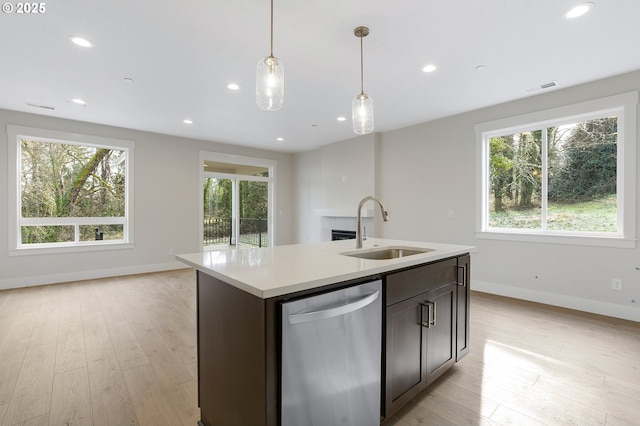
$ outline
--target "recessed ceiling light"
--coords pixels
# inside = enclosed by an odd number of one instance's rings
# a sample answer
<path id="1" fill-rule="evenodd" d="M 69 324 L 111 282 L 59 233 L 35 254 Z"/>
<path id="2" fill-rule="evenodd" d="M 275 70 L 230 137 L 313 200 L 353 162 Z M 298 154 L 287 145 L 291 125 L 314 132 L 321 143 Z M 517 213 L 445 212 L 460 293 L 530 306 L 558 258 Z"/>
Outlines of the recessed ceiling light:
<path id="1" fill-rule="evenodd" d="M 241 89 L 240 88 L 240 86 L 238 84 L 234 83 L 229 83 L 227 86 L 228 89 L 233 91 Z"/>
<path id="2" fill-rule="evenodd" d="M 593 2 L 585 2 L 574 7 L 566 11 L 562 16 L 566 19 L 573 19 L 582 16 L 591 10 L 595 5 Z"/>
<path id="3" fill-rule="evenodd" d="M 475 67 L 475 70 L 480 71 L 484 70 L 487 67 L 484 65 L 479 65 Z"/>
<path id="4" fill-rule="evenodd" d="M 75 98 L 70 101 L 76 104 L 84 106 L 86 105 L 86 101 L 82 100 L 84 99 L 77 98 Z"/>
<path id="5" fill-rule="evenodd" d="M 430 64 L 423 67 L 422 71 L 426 73 L 430 73 L 435 71 L 437 69 L 436 65 L 432 64 Z"/>
<path id="6" fill-rule="evenodd" d="M 346 117 L 342 116 L 338 116 L 340 117 L 337 117 L 337 121 L 343 122 L 346 121 Z"/>
<path id="7" fill-rule="evenodd" d="M 278 137 L 276 140 L 280 142 L 284 142 L 282 141 L 286 140 L 282 137 Z"/>
<path id="8" fill-rule="evenodd" d="M 128 77 L 124 77 L 126 78 L 123 78 L 124 82 L 128 83 L 132 83 L 134 82 L 133 78 Z"/>
<path id="9" fill-rule="evenodd" d="M 88 48 L 93 46 L 93 43 L 89 40 L 83 37 L 74 35 L 72 35 L 68 37 L 73 43 L 79 46 Z"/>
<path id="10" fill-rule="evenodd" d="M 185 119 L 184 118 L 183 123 L 188 124 L 193 124 L 193 121 L 189 119 Z"/>

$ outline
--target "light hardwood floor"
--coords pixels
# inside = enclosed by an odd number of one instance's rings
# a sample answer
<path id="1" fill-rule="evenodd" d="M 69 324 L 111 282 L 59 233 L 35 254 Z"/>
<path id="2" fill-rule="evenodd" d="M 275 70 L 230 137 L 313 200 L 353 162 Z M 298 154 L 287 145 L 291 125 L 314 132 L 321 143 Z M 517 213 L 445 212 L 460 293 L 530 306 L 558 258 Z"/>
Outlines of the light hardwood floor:
<path id="1" fill-rule="evenodd" d="M 12 290 L 0 291 L 0 425 L 67 425 L 147 425 L 162 426 L 195 425 L 200 416 L 197 401 L 195 307 L 195 273 L 190 270 L 176 271 Z M 473 292 L 471 302 L 471 353 L 386 424 L 399 426 L 418 425 L 640 425 L 640 324 Z"/>
<path id="2" fill-rule="evenodd" d="M 196 366 L 195 271 L 189 270 L 177 271 L 10 290 L 0 292 L 0 426 L 25 425 L 102 425 L 106 426 L 139 425 L 195 426 L 198 419 Z"/>

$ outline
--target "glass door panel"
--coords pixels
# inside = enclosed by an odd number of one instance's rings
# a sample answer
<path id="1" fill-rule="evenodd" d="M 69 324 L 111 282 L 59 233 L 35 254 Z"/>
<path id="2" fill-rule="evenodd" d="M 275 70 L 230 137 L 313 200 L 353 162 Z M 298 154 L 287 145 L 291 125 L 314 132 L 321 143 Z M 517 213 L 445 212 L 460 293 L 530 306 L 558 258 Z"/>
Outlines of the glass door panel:
<path id="1" fill-rule="evenodd" d="M 248 180 L 241 180 L 238 182 L 239 188 L 239 204 L 238 208 L 239 226 L 239 240 L 241 246 L 260 247 L 265 247 L 269 246 L 268 205 L 268 182 Z"/>
<path id="2" fill-rule="evenodd" d="M 204 190 L 203 197 L 203 243 L 205 250 L 207 249 L 228 247 L 235 244 L 235 224 L 233 210 L 233 193 L 234 181 L 230 179 L 205 177 L 203 185 Z"/>

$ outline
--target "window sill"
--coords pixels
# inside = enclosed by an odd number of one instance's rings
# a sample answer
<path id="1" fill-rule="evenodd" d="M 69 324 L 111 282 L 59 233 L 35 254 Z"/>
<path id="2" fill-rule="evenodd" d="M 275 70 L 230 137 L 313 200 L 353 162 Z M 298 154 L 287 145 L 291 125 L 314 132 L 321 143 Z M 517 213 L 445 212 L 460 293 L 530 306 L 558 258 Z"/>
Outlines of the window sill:
<path id="1" fill-rule="evenodd" d="M 615 237 L 588 235 L 575 235 L 559 234 L 555 235 L 538 233 L 533 232 L 529 233 L 500 232 L 498 231 L 480 231 L 475 234 L 476 238 L 481 239 L 485 239 L 539 243 L 557 244 L 621 248 L 636 248 L 636 239 L 632 239 L 620 237 Z"/>
<path id="2" fill-rule="evenodd" d="M 100 251 L 113 250 L 130 249 L 134 248 L 134 243 L 128 242 L 102 242 L 97 244 L 92 242 L 88 243 L 69 245 L 64 245 L 62 244 L 53 246 L 50 244 L 44 245 L 44 244 L 14 249 L 9 249 L 8 252 L 9 256 L 37 255 L 67 253 Z"/>

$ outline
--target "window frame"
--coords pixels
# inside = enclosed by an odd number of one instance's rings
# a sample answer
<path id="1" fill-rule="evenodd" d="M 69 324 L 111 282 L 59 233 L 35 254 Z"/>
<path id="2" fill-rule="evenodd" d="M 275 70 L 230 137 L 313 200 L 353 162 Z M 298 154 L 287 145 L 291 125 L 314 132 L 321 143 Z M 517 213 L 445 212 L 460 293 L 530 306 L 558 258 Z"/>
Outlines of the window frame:
<path id="1" fill-rule="evenodd" d="M 135 141 L 41 129 L 7 124 L 8 146 L 8 252 L 10 256 L 95 251 L 119 249 L 129 249 L 134 247 L 134 237 L 133 192 L 134 185 L 133 172 Z M 123 217 L 110 217 L 88 218 L 84 217 L 60 218 L 22 218 L 21 209 L 21 154 L 20 141 L 25 138 L 46 142 L 98 147 L 121 150 L 125 151 L 125 213 Z M 123 224 L 124 240 L 79 241 L 54 243 L 30 244 L 21 244 L 21 226 L 46 225 L 70 225 L 77 226 L 97 223 L 104 224 Z"/>
<path id="2" fill-rule="evenodd" d="M 629 248 L 636 248 L 636 127 L 638 92 L 635 91 L 607 97 L 478 124 L 475 126 L 476 142 L 476 238 L 544 243 L 554 243 Z M 490 195 L 489 180 L 489 151 L 488 144 L 491 137 L 592 119 L 613 112 L 618 116 L 617 173 L 618 233 L 604 233 L 531 229 L 488 228 L 488 204 Z"/>

